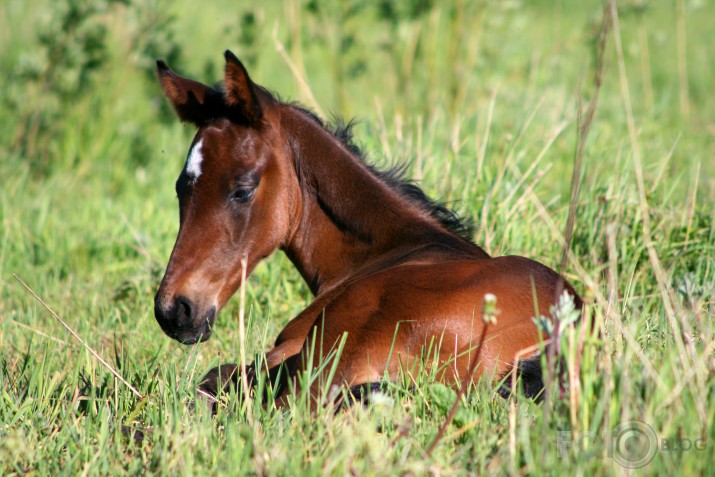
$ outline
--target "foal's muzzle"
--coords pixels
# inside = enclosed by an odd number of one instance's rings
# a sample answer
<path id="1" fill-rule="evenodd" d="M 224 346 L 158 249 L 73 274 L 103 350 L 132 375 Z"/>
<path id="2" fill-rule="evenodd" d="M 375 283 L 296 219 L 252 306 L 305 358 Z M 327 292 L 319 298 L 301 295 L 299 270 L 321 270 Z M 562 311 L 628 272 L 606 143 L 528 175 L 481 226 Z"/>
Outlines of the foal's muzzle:
<path id="1" fill-rule="evenodd" d="M 158 292 L 155 299 L 154 313 L 157 321 L 165 333 L 170 337 L 184 344 L 190 345 L 199 342 L 205 341 L 210 337 L 216 314 L 216 308 L 212 307 L 205 311 L 199 310 L 198 306 L 187 297 L 179 295 L 167 303 Z"/>

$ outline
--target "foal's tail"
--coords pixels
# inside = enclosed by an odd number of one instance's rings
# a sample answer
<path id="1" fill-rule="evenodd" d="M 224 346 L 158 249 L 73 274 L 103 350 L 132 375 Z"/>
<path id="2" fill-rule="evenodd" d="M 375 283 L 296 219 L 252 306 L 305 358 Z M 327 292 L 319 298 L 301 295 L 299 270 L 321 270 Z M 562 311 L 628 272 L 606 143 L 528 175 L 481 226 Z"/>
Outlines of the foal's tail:
<path id="1" fill-rule="evenodd" d="M 516 374 L 520 381 L 523 394 L 527 397 L 533 399 L 538 403 L 543 400 L 543 396 L 544 384 L 541 363 L 542 354 L 539 352 L 532 356 L 519 362 Z M 575 309 L 581 312 L 579 320 L 583 320 L 583 300 L 570 284 L 562 277 L 559 274 L 556 290 L 554 297 L 555 303 L 559 303 L 559 298 L 565 290 L 571 295 Z M 503 378 L 505 378 L 497 391 L 502 397 L 507 398 L 511 395 L 513 374 L 510 370 Z M 566 374 L 566 365 L 564 359 L 557 357 L 556 368 L 556 375 L 559 380 L 560 390 L 561 395 L 564 392 L 563 381 Z M 585 325 L 591 334 L 595 325 L 594 320 L 595 315 L 593 311 L 586 318 Z"/>
<path id="2" fill-rule="evenodd" d="M 525 396 L 539 402 L 543 399 L 543 392 L 544 385 L 541 364 L 541 354 L 538 353 L 533 356 L 519 362 L 517 372 L 517 377 L 520 381 L 523 392 Z M 512 372 L 510 371 L 506 376 L 506 378 L 497 391 L 502 397 L 507 398 L 511 395 L 512 385 Z"/>

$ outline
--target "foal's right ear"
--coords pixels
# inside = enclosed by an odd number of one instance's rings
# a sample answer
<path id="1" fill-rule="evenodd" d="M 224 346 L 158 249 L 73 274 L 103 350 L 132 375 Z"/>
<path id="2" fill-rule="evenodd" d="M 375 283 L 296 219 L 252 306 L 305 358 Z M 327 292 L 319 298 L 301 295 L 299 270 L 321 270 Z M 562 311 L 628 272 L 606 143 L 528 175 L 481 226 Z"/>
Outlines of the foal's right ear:
<path id="1" fill-rule="evenodd" d="M 226 62 L 224 84 L 226 92 L 226 102 L 232 108 L 234 112 L 247 121 L 251 126 L 258 127 L 261 123 L 263 113 L 256 93 L 256 89 L 255 85 L 250 78 L 244 66 L 241 62 L 230 50 L 226 50 L 224 54 Z"/>
<path id="2" fill-rule="evenodd" d="M 199 82 L 180 76 L 168 67 L 164 61 L 157 60 L 157 74 L 165 95 L 171 102 L 179 118 L 183 121 L 187 121 L 199 126 L 218 116 L 223 102 L 221 93 L 210 87 Z"/>

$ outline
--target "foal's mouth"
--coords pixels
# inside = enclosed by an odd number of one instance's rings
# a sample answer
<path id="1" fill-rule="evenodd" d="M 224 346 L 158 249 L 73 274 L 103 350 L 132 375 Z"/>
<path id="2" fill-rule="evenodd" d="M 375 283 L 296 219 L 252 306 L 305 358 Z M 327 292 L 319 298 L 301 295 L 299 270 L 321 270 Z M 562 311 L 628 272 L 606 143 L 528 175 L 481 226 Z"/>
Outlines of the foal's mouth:
<path id="1" fill-rule="evenodd" d="M 212 333 L 210 329 L 207 331 L 196 336 L 188 337 L 176 336 L 168 335 L 172 338 L 178 341 L 182 344 L 187 345 L 192 345 L 206 341 L 209 339 Z"/>

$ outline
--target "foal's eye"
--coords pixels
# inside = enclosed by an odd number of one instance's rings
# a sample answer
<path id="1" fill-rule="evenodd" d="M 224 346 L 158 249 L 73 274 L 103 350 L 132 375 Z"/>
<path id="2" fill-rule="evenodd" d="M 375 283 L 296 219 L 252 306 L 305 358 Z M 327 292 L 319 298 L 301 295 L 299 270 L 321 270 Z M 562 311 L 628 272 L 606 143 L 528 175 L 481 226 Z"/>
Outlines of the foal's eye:
<path id="1" fill-rule="evenodd" d="M 246 202 L 253 197 L 255 191 L 255 187 L 239 187 L 233 192 L 231 197 L 231 201 L 240 202 Z"/>

